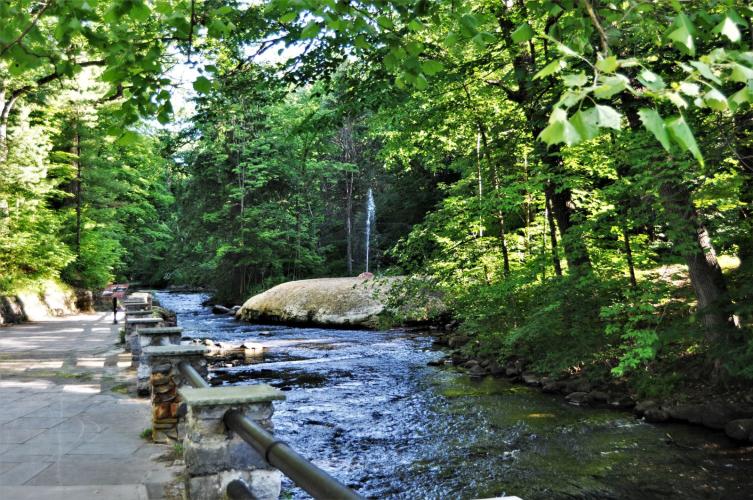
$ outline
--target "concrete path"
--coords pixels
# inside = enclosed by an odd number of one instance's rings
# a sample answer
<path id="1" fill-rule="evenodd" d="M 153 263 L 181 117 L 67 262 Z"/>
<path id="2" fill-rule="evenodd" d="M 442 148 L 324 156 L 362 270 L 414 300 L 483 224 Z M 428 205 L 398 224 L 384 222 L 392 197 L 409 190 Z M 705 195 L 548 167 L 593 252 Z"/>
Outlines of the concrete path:
<path id="1" fill-rule="evenodd" d="M 128 396 L 135 382 L 135 372 L 130 369 L 130 354 L 126 354 L 116 345 L 119 325 L 112 325 L 112 314 L 99 313 L 90 315 L 71 316 L 16 326 L 0 328 L 0 499 L 115 499 L 119 500 L 169 498 L 179 494 L 177 475 L 183 470 L 172 446 L 150 444 L 139 435 L 150 425 L 150 406 L 147 400 Z"/>

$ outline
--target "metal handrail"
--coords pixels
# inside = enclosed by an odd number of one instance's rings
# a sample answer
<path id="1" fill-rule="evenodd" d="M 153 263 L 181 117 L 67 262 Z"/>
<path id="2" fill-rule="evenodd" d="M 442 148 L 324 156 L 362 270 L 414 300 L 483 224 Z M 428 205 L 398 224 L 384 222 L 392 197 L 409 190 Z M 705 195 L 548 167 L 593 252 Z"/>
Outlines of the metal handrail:
<path id="1" fill-rule="evenodd" d="M 227 427 L 235 432 L 250 445 L 272 465 L 281 471 L 297 485 L 316 499 L 331 500 L 354 500 L 364 498 L 300 455 L 282 441 L 278 440 L 271 434 L 237 410 L 228 410 L 224 416 L 224 422 Z M 181 373 L 192 386 L 200 388 L 206 388 L 210 386 L 193 367 L 190 363 L 183 361 L 178 364 Z"/>

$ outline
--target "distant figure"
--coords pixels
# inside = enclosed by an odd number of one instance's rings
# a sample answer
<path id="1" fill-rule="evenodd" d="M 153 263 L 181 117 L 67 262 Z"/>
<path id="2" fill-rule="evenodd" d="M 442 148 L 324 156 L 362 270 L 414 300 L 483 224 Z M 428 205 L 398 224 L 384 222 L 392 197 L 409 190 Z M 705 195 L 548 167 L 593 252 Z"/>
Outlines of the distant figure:
<path id="1" fill-rule="evenodd" d="M 118 300 L 117 298 L 114 294 L 112 298 L 113 312 L 113 324 L 118 324 L 117 315 L 117 308 Z"/>

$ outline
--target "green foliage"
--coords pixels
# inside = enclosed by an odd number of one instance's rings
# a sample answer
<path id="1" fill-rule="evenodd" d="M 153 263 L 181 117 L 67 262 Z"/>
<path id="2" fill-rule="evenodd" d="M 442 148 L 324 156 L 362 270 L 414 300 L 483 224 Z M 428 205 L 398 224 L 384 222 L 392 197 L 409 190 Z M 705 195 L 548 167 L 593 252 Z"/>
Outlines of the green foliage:
<path id="1" fill-rule="evenodd" d="M 605 321 L 605 334 L 609 337 L 619 337 L 621 353 L 618 364 L 612 369 L 612 373 L 619 377 L 644 365 L 655 358 L 660 345 L 658 331 L 664 315 L 664 303 L 669 300 L 669 288 L 661 282 L 647 282 L 641 284 L 639 288 L 626 290 L 618 302 L 602 307 L 600 313 L 601 319 Z"/>

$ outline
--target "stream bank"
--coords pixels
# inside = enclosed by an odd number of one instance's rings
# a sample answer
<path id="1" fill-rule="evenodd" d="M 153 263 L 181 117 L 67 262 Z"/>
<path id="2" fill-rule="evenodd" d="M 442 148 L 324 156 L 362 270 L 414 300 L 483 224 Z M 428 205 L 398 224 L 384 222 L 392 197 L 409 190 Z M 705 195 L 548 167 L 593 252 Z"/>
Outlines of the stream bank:
<path id="1" fill-rule="evenodd" d="M 682 389 L 668 397 L 641 397 L 631 388 L 627 379 L 616 380 L 592 377 L 585 371 L 563 374 L 558 377 L 545 376 L 531 371 L 527 361 L 519 357 L 511 357 L 502 365 L 493 358 L 473 355 L 474 348 L 464 349 L 470 342 L 468 336 L 449 331 L 435 331 L 435 344 L 449 350 L 445 359 L 434 362 L 435 366 L 449 364 L 475 378 L 487 376 L 501 377 L 511 382 L 539 389 L 545 393 L 562 395 L 568 403 L 575 405 L 626 410 L 632 410 L 636 416 L 652 423 L 678 422 L 702 426 L 714 430 L 723 431 L 739 445 L 753 444 L 753 388 L 748 385 L 740 384 L 721 387 L 709 383 L 707 379 L 685 373 L 687 382 Z M 753 447 L 747 451 L 753 454 Z"/>
<path id="2" fill-rule="evenodd" d="M 507 493 L 529 499 L 574 498 L 657 499 L 672 498 L 749 498 L 748 479 L 753 471 L 753 461 L 721 432 L 671 423 L 658 426 L 634 418 L 631 412 L 571 405 L 561 397 L 495 377 L 473 377 L 450 365 L 434 366 L 445 357 L 428 334 L 412 330 L 376 331 L 286 327 L 240 323 L 227 316 L 213 315 L 210 309 L 201 306 L 202 294 L 157 294 L 162 304 L 178 313 L 178 320 L 188 337 L 224 342 L 261 344 L 266 348 L 262 357 L 233 366 L 215 365 L 210 375 L 215 384 L 269 383 L 286 392 L 287 400 L 276 405 L 275 434 L 318 465 L 369 498 L 487 498 Z M 292 498 L 307 497 L 288 483 L 285 488 Z"/>

